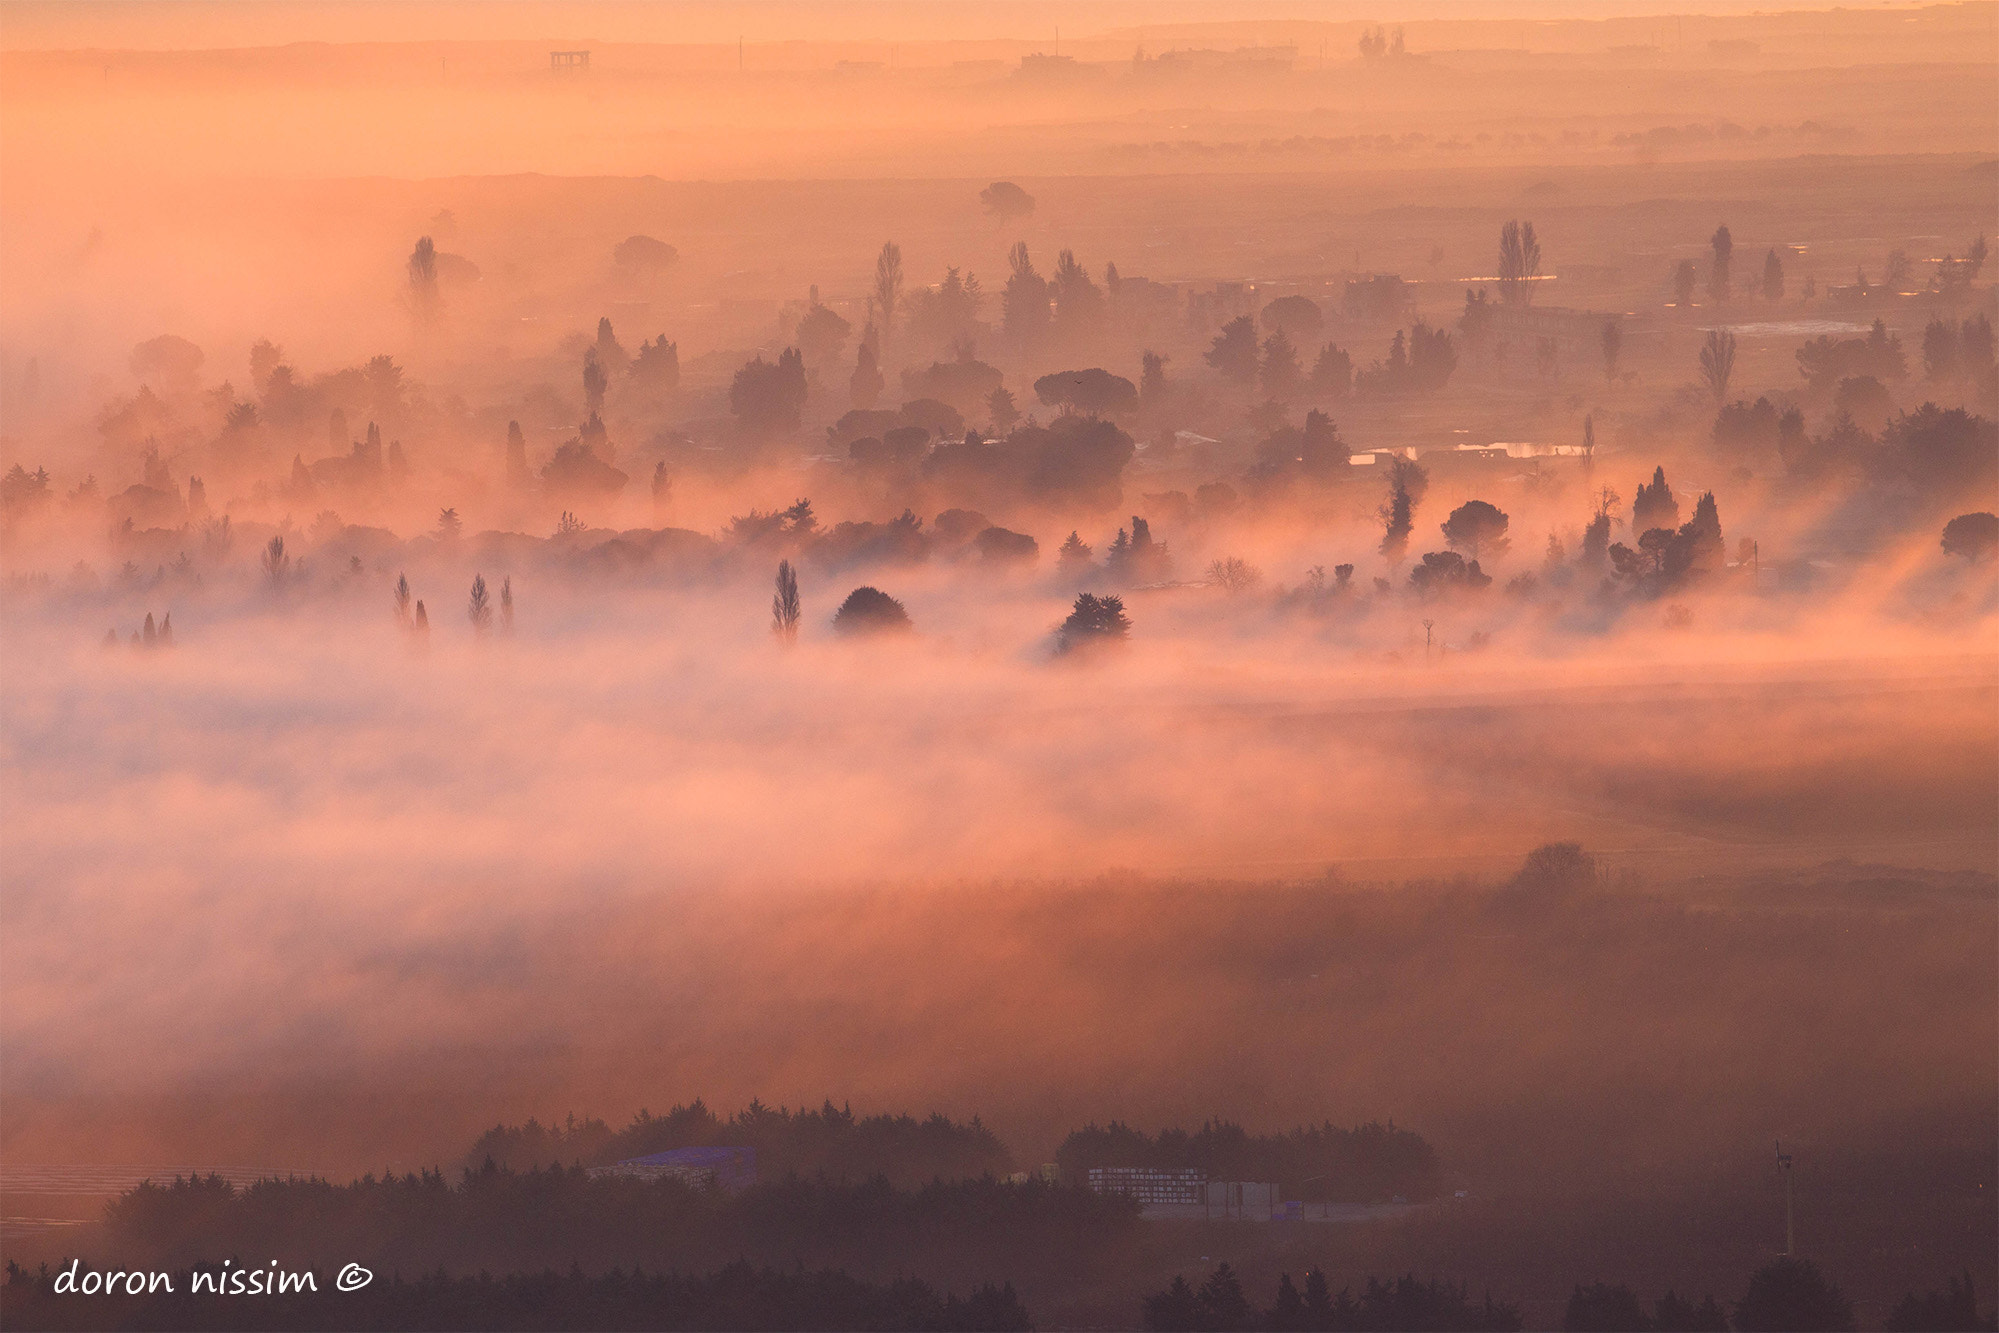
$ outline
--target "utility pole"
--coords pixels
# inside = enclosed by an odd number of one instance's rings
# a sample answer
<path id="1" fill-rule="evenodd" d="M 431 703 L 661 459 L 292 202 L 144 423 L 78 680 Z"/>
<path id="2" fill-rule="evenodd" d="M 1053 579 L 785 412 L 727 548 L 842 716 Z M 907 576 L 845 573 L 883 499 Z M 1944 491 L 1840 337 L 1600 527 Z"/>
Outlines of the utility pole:
<path id="1" fill-rule="evenodd" d="M 1425 650 L 1426 660 L 1431 654 L 1433 620 L 1426 618 L 1421 620 L 1426 632 Z"/>
<path id="2" fill-rule="evenodd" d="M 1795 1254 L 1794 1220 L 1792 1181 L 1792 1156 L 1783 1152 L 1779 1140 L 1776 1146 L 1777 1163 L 1784 1182 L 1785 1198 L 1785 1220 L 1786 1234 L 1784 1254 L 1788 1258 Z"/>

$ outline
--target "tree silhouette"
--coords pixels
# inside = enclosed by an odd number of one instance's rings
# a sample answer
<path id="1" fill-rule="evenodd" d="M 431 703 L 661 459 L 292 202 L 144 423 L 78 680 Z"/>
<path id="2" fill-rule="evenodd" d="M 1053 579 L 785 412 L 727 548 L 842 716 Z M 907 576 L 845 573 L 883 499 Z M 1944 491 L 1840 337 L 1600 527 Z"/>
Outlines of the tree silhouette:
<path id="1" fill-rule="evenodd" d="M 1922 346 L 1926 378 L 1934 382 L 1946 383 L 1956 378 L 1961 362 L 1961 335 L 1959 327 L 1947 319 L 1933 317 L 1925 326 Z"/>
<path id="2" fill-rule="evenodd" d="M 1323 313 L 1319 305 L 1310 298 L 1301 294 L 1292 294 L 1274 300 L 1261 311 L 1260 318 L 1265 328 L 1273 332 L 1282 332 L 1295 344 L 1308 345 L 1317 338 L 1323 326 Z"/>
<path id="3" fill-rule="evenodd" d="M 802 354 L 815 368 L 836 360 L 852 328 L 849 321 L 819 301 L 818 288 L 814 285 L 810 290 L 807 311 L 795 328 L 794 338 Z"/>
<path id="4" fill-rule="evenodd" d="M 899 246 L 893 241 L 885 242 L 877 257 L 872 295 L 873 302 L 881 317 L 880 333 L 885 340 L 892 335 L 895 315 L 900 299 L 903 283 L 902 258 Z"/>
<path id="5" fill-rule="evenodd" d="M 1310 375 L 1310 387 L 1313 393 L 1327 400 L 1340 401 L 1348 397 L 1352 387 L 1353 369 L 1350 354 L 1333 344 L 1327 344 L 1321 348 Z"/>
<path id="6" fill-rule="evenodd" d="M 670 505 L 672 494 L 672 479 L 664 460 L 657 460 L 650 486 L 654 516 L 659 519 L 665 515 Z"/>
<path id="7" fill-rule="evenodd" d="M 393 602 L 397 622 L 406 629 L 411 626 L 412 608 L 412 596 L 410 586 L 405 574 L 400 573 L 393 591 Z"/>
<path id="8" fill-rule="evenodd" d="M 1718 328 L 1709 331 L 1699 355 L 1699 368 L 1703 382 L 1718 404 L 1725 401 L 1735 361 L 1737 340 L 1731 330 Z"/>
<path id="9" fill-rule="evenodd" d="M 1178 1333 L 1183 1330 L 1197 1330 L 1205 1327 L 1202 1307 L 1194 1291 L 1183 1276 L 1176 1274 L 1166 1290 L 1145 1298 L 1142 1305 L 1144 1327 L 1157 1333 Z"/>
<path id="10" fill-rule="evenodd" d="M 856 366 L 849 383 L 851 406 L 858 410 L 870 410 L 878 400 L 885 385 L 885 380 L 879 367 L 874 324 L 870 323 L 866 326 L 857 356 Z"/>
<path id="11" fill-rule="evenodd" d="M 1773 303 L 1781 300 L 1785 291 L 1785 281 L 1782 263 L 1775 249 L 1771 248 L 1767 252 L 1763 270 L 1761 287 L 1764 299 Z"/>
<path id="12" fill-rule="evenodd" d="M 1442 592 L 1460 589 L 1476 590 L 1489 586 L 1493 579 L 1481 570 L 1478 560 L 1467 561 L 1455 551 L 1424 553 L 1420 563 L 1411 569 L 1410 585 L 1423 593 Z"/>
<path id="13" fill-rule="evenodd" d="M 1637 1294 L 1626 1285 L 1597 1282 L 1588 1286 L 1576 1285 L 1566 1307 L 1562 1326 L 1565 1333 L 1653 1333 L 1654 1323 L 1646 1314 Z"/>
<path id="14" fill-rule="evenodd" d="M 1274 1330 L 1304 1330 L 1312 1326 L 1305 1301 L 1288 1272 L 1281 1273 L 1274 1303 L 1263 1319 L 1264 1326 Z"/>
<path id="15" fill-rule="evenodd" d="M 1122 528 L 1107 555 L 1105 571 L 1114 577 L 1136 583 L 1158 580 L 1167 577 L 1171 569 L 1171 558 L 1165 542 L 1154 542 L 1148 522 L 1144 517 L 1132 516 L 1129 538 Z"/>
<path id="16" fill-rule="evenodd" d="M 462 533 L 463 522 L 454 507 L 442 509 L 439 514 L 436 531 L 439 539 L 443 541 L 457 540 Z"/>
<path id="17" fill-rule="evenodd" d="M 1838 1333 L 1855 1328 L 1852 1305 L 1810 1260 L 1788 1256 L 1777 1259 L 1755 1271 L 1733 1312 L 1735 1326 L 1740 1329 L 1775 1330 L 1785 1333 Z"/>
<path id="18" fill-rule="evenodd" d="M 1009 432 L 1020 418 L 1013 394 L 1002 385 L 994 389 L 987 399 L 987 408 L 990 424 L 995 432 L 1003 436 Z"/>
<path id="19" fill-rule="evenodd" d="M 1045 404 L 1059 407 L 1065 412 L 1074 410 L 1094 418 L 1127 410 L 1138 402 L 1138 391 L 1128 380 L 1098 368 L 1048 374 L 1036 380 L 1034 386 L 1037 397 Z"/>
<path id="20" fill-rule="evenodd" d="M 1370 1275 L 1358 1297 L 1349 1289 L 1334 1299 L 1322 1271 L 1310 1270 L 1302 1298 L 1287 1273 L 1280 1276 L 1274 1305 L 1265 1311 L 1251 1307 L 1232 1268 L 1224 1262 L 1197 1291 L 1177 1274 L 1166 1289 L 1144 1299 L 1141 1310 L 1144 1327 L 1150 1330 L 1323 1330 L 1329 1333 L 1355 1333 L 1400 1330 L 1462 1330 L 1466 1333 L 1506 1333 L 1523 1327 L 1519 1309 L 1490 1300 L 1471 1303 L 1466 1286 L 1437 1281 L 1421 1281 L 1410 1275 L 1386 1283 Z"/>
<path id="21" fill-rule="evenodd" d="M 1055 325 L 1073 340 L 1092 336 L 1102 321 L 1103 295 L 1070 249 L 1059 251 L 1057 266 L 1050 282 L 1054 303 Z"/>
<path id="22" fill-rule="evenodd" d="M 1297 392 L 1303 380 L 1302 368 L 1292 340 L 1282 327 L 1277 327 L 1263 343 L 1263 358 L 1259 373 L 1262 391 L 1273 399 L 1288 400 Z"/>
<path id="23" fill-rule="evenodd" d="M 907 631 L 913 627 L 904 605 L 898 600 L 871 586 L 861 586 L 850 593 L 835 613 L 833 627 L 837 633 L 848 636 L 860 636 Z"/>
<path id="24" fill-rule="evenodd" d="M 1727 225 L 1721 225 L 1710 239 L 1712 262 L 1708 285 L 1710 295 L 1718 303 L 1726 303 L 1730 297 L 1732 288 L 1731 271 L 1733 242 Z"/>
<path id="25" fill-rule="evenodd" d="M 635 383 L 653 390 L 670 393 L 678 387 L 680 376 L 677 343 L 670 342 L 661 334 L 654 340 L 642 342 L 628 369 L 628 376 Z"/>
<path id="26" fill-rule="evenodd" d="M 597 327 L 595 343 L 592 350 L 607 373 L 625 368 L 630 359 L 615 334 L 613 325 L 608 316 L 600 316 Z"/>
<path id="27" fill-rule="evenodd" d="M 1955 1277 L 1949 1277 L 1946 1292 L 1929 1291 L 1919 1298 L 1914 1292 L 1907 1293 L 1890 1314 L 1885 1326 L 1887 1333 L 1936 1333 L 1992 1329 L 1995 1321 L 1980 1316 L 1971 1273 L 1965 1270 L 1961 1282 Z"/>
<path id="28" fill-rule="evenodd" d="M 419 237 L 407 262 L 407 278 L 412 308 L 419 318 L 427 320 L 435 316 L 439 303 L 436 250 L 431 236 Z"/>
<path id="29" fill-rule="evenodd" d="M 514 627 L 514 601 L 511 589 L 511 576 L 504 576 L 500 596 L 500 621 L 502 633 L 510 636 Z"/>
<path id="30" fill-rule="evenodd" d="M 1698 1307 L 1669 1289 L 1656 1303 L 1652 1326 L 1656 1333 L 1728 1333 L 1729 1325 L 1727 1315 L 1711 1294 L 1705 1296 Z"/>
<path id="31" fill-rule="evenodd" d="M 477 636 L 483 637 L 491 624 L 492 614 L 487 586 L 482 574 L 476 574 L 471 586 L 468 604 L 468 618 Z"/>
<path id="32" fill-rule="evenodd" d="M 1261 580 L 1263 574 L 1253 565 L 1238 556 L 1230 556 L 1213 561 L 1207 571 L 1208 581 L 1232 595 L 1248 590 Z"/>
<path id="33" fill-rule="evenodd" d="M 1010 249 L 1008 257 L 1010 275 L 1002 293 L 1002 323 L 1007 336 L 1017 345 L 1028 349 L 1037 344 L 1047 329 L 1050 319 L 1050 285 L 1036 272 L 1025 242 L 1016 242 Z"/>
<path id="34" fill-rule="evenodd" d="M 1634 494 L 1632 505 L 1632 525 L 1634 530 L 1640 533 L 1656 528 L 1674 528 L 1679 523 L 1679 506 L 1663 473 L 1663 466 L 1658 466 L 1649 485 L 1642 482 Z"/>
<path id="35" fill-rule="evenodd" d="M 1682 259 L 1675 268 L 1672 280 L 1676 307 L 1686 310 L 1691 304 L 1697 281 L 1697 272 L 1693 259 Z"/>
<path id="36" fill-rule="evenodd" d="M 1092 564 L 1093 549 L 1081 540 L 1078 532 L 1072 530 L 1059 549 L 1058 556 L 1060 567 L 1066 571 L 1073 571 Z"/>
<path id="37" fill-rule="evenodd" d="M 509 420 L 505 451 L 505 465 L 508 484 L 516 489 L 525 489 L 532 484 L 532 474 L 527 460 L 525 435 L 518 422 Z"/>
<path id="38" fill-rule="evenodd" d="M 1204 1326 L 1222 1330 L 1246 1329 L 1252 1321 L 1252 1313 L 1239 1279 L 1229 1264 L 1223 1261 L 1196 1294 L 1204 1317 Z"/>
<path id="39" fill-rule="evenodd" d="M 1541 249 L 1532 224 L 1511 220 L 1502 226 L 1499 251 L 1498 278 L 1502 299 L 1509 305 L 1524 305 L 1530 298 L 1531 279 L 1539 275 L 1541 264 Z"/>
<path id="40" fill-rule="evenodd" d="M 1059 650 L 1066 652 L 1121 641 L 1128 637 L 1131 625 L 1120 597 L 1113 595 L 1100 596 L 1084 593 L 1077 597 L 1070 613 L 1058 631 Z"/>
<path id="41" fill-rule="evenodd" d="M 586 415 L 598 415 L 602 409 L 609 380 L 596 352 L 593 347 L 585 352 L 582 374 L 582 381 L 585 397 Z"/>
<path id="42" fill-rule="evenodd" d="M 262 555 L 262 567 L 273 591 L 282 591 L 292 574 L 292 559 L 286 549 L 284 538 L 281 534 L 272 537 Z"/>
<path id="43" fill-rule="evenodd" d="M 633 235 L 618 243 L 613 250 L 613 262 L 620 267 L 639 274 L 650 275 L 677 261 L 677 250 L 671 245 L 647 235 Z"/>
<path id="44" fill-rule="evenodd" d="M 1390 495 L 1383 507 L 1382 514 L 1386 524 L 1384 536 L 1379 548 L 1380 554 L 1392 565 L 1398 565 L 1406 557 L 1409 539 L 1412 529 L 1413 501 L 1402 479 L 1398 476 L 1392 483 Z"/>
<path id="45" fill-rule="evenodd" d="M 802 611 L 797 578 L 789 560 L 780 560 L 775 577 L 775 589 L 772 600 L 772 632 L 785 645 L 795 642 Z"/>
<path id="46" fill-rule="evenodd" d="M 1253 319 L 1245 314 L 1231 320 L 1213 340 L 1204 357 L 1207 363 L 1226 378 L 1243 385 L 1253 384 L 1257 376 L 1260 360 L 1260 346 Z"/>
<path id="47" fill-rule="evenodd" d="M 1961 557 L 1973 563 L 1986 559 L 1999 549 L 1999 517 L 1989 512 L 1976 512 L 1959 515 L 1948 522 L 1942 531 L 1941 546 L 1945 554 Z"/>
<path id="48" fill-rule="evenodd" d="M 1466 550 L 1475 561 L 1485 554 L 1504 554 L 1509 544 L 1506 534 L 1509 524 L 1508 515 L 1483 500 L 1472 500 L 1452 511 L 1440 528 L 1451 547 Z"/>
<path id="49" fill-rule="evenodd" d="M 1161 405 L 1168 391 L 1165 367 L 1170 358 L 1148 349 L 1141 354 L 1141 377 L 1138 388 L 1140 403 L 1146 407 L 1155 408 Z"/>
<path id="50" fill-rule="evenodd" d="M 1614 382 L 1617 376 L 1622 343 L 1621 323 L 1614 318 L 1605 322 L 1600 334 L 1600 346 L 1606 382 Z"/>
<path id="51" fill-rule="evenodd" d="M 1035 200 L 1028 192 L 1012 182 L 1000 181 L 991 184 L 981 191 L 979 197 L 987 212 L 1002 222 L 1010 221 L 1030 215 L 1035 208 Z"/>
<path id="52" fill-rule="evenodd" d="M 780 353 L 776 362 L 768 362 L 760 354 L 736 372 L 730 391 L 730 409 L 746 429 L 761 432 L 798 428 L 809 392 L 802 357 L 796 348 L 787 348 Z"/>

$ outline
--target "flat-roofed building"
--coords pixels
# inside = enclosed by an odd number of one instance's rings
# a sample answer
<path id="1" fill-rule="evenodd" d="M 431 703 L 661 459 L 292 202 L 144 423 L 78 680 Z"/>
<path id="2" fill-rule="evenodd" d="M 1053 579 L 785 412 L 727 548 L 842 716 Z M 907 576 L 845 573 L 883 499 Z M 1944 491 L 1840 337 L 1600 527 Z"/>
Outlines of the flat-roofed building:
<path id="1" fill-rule="evenodd" d="M 1093 1192 L 1130 1197 L 1145 1205 L 1200 1205 L 1205 1199 L 1206 1173 L 1197 1168 L 1111 1167 L 1091 1167 L 1089 1171 L 1089 1186 Z"/>
<path id="2" fill-rule="evenodd" d="M 588 1168 L 586 1174 L 593 1177 L 615 1176 L 645 1180 L 676 1179 L 694 1186 L 713 1186 L 732 1191 L 744 1189 L 755 1182 L 755 1150 L 749 1147 L 709 1146 L 680 1148 L 623 1160 L 610 1165 Z"/>

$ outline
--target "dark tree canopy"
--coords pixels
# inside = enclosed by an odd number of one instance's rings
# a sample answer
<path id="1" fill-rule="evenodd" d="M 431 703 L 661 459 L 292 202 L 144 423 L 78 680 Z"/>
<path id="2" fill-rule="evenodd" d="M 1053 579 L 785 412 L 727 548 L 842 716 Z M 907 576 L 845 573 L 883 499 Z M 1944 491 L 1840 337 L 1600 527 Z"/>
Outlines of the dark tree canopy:
<path id="1" fill-rule="evenodd" d="M 1033 196 L 1016 184 L 1006 181 L 999 181 L 991 184 L 981 191 L 979 197 L 982 204 L 989 213 L 1003 221 L 1024 217 L 1034 212 L 1035 200 Z"/>
<path id="2" fill-rule="evenodd" d="M 1674 528 L 1679 523 L 1679 506 L 1664 475 L 1663 466 L 1658 466 L 1650 483 L 1641 483 L 1634 494 L 1632 508 L 1632 526 L 1635 531 L 1642 532 L 1655 528 Z"/>
<path id="3" fill-rule="evenodd" d="M 1993 1329 L 1994 1318 L 1981 1316 L 1971 1273 L 1965 1270 L 1961 1278 L 1949 1277 L 1945 1292 L 1929 1291 L 1920 1296 L 1912 1292 L 1907 1293 L 1890 1314 L 1885 1326 L 1887 1333 L 1955 1333 Z"/>
<path id="4" fill-rule="evenodd" d="M 759 355 L 737 371 L 731 386 L 730 401 L 731 410 L 745 427 L 752 430 L 795 429 L 799 426 L 808 391 L 802 356 L 796 348 L 786 348 L 773 363 Z"/>
<path id="5" fill-rule="evenodd" d="M 172 381 L 193 379 L 206 359 L 202 349 L 190 340 L 173 334 L 164 334 L 136 345 L 129 360 L 130 369 L 135 376 L 143 380 Z"/>
<path id="6" fill-rule="evenodd" d="M 1254 382 L 1260 365 L 1261 347 L 1253 319 L 1246 315 L 1230 321 L 1213 340 L 1203 359 L 1227 379 L 1246 384 Z"/>
<path id="7" fill-rule="evenodd" d="M 1112 415 L 1133 408 L 1138 402 L 1138 390 L 1129 380 L 1099 368 L 1091 368 L 1047 374 L 1036 380 L 1034 386 L 1037 397 L 1045 404 L 1096 416 Z"/>
<path id="8" fill-rule="evenodd" d="M 1586 1286 L 1577 1284 L 1566 1306 L 1563 1323 L 1564 1333 L 1653 1333 L 1654 1323 L 1646 1314 L 1637 1294 L 1625 1285 L 1596 1282 Z"/>
<path id="9" fill-rule="evenodd" d="M 1975 562 L 1988 557 L 1999 549 L 1999 516 L 1989 512 L 1977 512 L 1957 516 L 1947 523 L 1942 532 L 1941 545 L 1945 553 Z"/>
<path id="10" fill-rule="evenodd" d="M 629 475 L 599 458 L 591 443 L 580 437 L 561 445 L 541 473 L 545 488 L 552 497 L 568 502 L 607 501 L 617 497 L 629 481 Z"/>
<path id="11" fill-rule="evenodd" d="M 1735 1304 L 1734 1321 L 1736 1328 L 1771 1333 L 1838 1333 L 1855 1328 L 1853 1307 L 1836 1285 L 1831 1284 L 1811 1260 L 1782 1256 L 1754 1272 L 1741 1299 Z"/>
<path id="12" fill-rule="evenodd" d="M 1489 1295 L 1474 1302 L 1466 1285 L 1406 1276 L 1385 1282 L 1370 1275 L 1358 1296 L 1350 1287 L 1333 1296 L 1323 1272 L 1315 1268 L 1307 1272 L 1304 1292 L 1300 1292 L 1288 1273 L 1280 1275 L 1272 1306 L 1260 1309 L 1251 1299 L 1231 1265 L 1223 1262 L 1197 1289 L 1177 1274 L 1166 1289 L 1144 1299 L 1140 1308 L 1144 1328 L 1157 1331 L 1270 1330 L 1322 1330 L 1326 1333 L 1392 1333 L 1399 1330 L 1462 1333 L 1509 1333 L 1524 1326 L 1519 1308 L 1494 1302 Z"/>
<path id="13" fill-rule="evenodd" d="M 1264 308 L 1260 317 L 1264 327 L 1272 332 L 1284 332 L 1294 344 L 1305 345 L 1313 341 L 1321 330 L 1324 322 L 1323 312 L 1317 303 L 1302 294 L 1293 294 L 1276 299 Z"/>
<path id="14" fill-rule="evenodd" d="M 1841 380 L 1860 375 L 1870 375 L 1886 383 L 1907 377 L 1907 362 L 1899 336 L 1891 333 L 1883 320 L 1876 319 L 1867 337 L 1839 339 L 1826 334 L 1810 340 L 1795 353 L 1800 372 L 1814 392 L 1827 393 L 1833 391 Z"/>
<path id="15" fill-rule="evenodd" d="M 1121 599 L 1114 595 L 1098 596 L 1084 592 L 1076 598 L 1071 612 L 1059 629 L 1059 649 L 1065 652 L 1124 640 L 1128 637 L 1131 625 Z"/>
<path id="16" fill-rule="evenodd" d="M 976 419 L 977 415 L 988 410 L 992 395 L 1003 387 L 1003 375 L 999 369 L 981 360 L 969 358 L 960 360 L 934 362 L 926 368 L 904 370 L 901 375 L 903 391 L 909 398 L 941 401 L 948 404 L 968 419 Z"/>
<path id="17" fill-rule="evenodd" d="M 1474 499 L 1454 510 L 1440 527 L 1451 547 L 1468 551 L 1474 560 L 1486 554 L 1503 554 L 1508 546 L 1507 532 L 1510 517 L 1488 502 Z"/>
<path id="18" fill-rule="evenodd" d="M 861 586 L 850 593 L 836 612 L 833 621 L 834 631 L 846 635 L 866 635 L 907 631 L 914 627 L 903 603 L 872 586 Z"/>
<path id="19" fill-rule="evenodd" d="M 1881 437 L 1883 466 L 1934 496 L 1990 501 L 1995 486 L 1999 486 L 1999 424 L 1960 408 L 1943 409 L 1932 403 L 1928 403 L 1888 423 Z"/>
<path id="20" fill-rule="evenodd" d="M 613 252 L 614 262 L 621 267 L 640 271 L 655 270 L 665 267 L 677 261 L 677 250 L 672 245 L 646 235 L 633 235 L 615 245 Z"/>
<path id="21" fill-rule="evenodd" d="M 1433 593 L 1455 590 L 1475 590 L 1489 586 L 1493 580 L 1481 570 L 1478 560 L 1467 561 L 1455 551 L 1425 553 L 1420 564 L 1412 568 L 1410 580 L 1412 586 L 1422 592 Z"/>

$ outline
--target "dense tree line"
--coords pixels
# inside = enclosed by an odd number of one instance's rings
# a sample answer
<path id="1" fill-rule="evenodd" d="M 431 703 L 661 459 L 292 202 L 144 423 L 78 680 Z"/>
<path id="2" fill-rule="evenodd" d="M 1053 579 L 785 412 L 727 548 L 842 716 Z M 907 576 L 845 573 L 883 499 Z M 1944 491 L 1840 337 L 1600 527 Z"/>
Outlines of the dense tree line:
<path id="1" fill-rule="evenodd" d="M 180 1267 L 237 1256 L 299 1267 L 357 1262 L 375 1272 L 480 1271 L 528 1272 L 580 1263 L 587 1270 L 709 1271 L 739 1260 L 782 1267 L 835 1267 L 870 1277 L 915 1272 L 965 1285 L 1007 1277 L 1083 1271 L 1137 1226 L 1136 1209 L 1125 1200 L 1034 1181 L 1016 1184 L 987 1177 L 900 1190 L 881 1179 L 856 1183 L 788 1178 L 763 1181 L 739 1193 L 663 1180 L 589 1176 L 577 1166 L 519 1172 L 489 1165 L 451 1182 L 440 1172 L 364 1178 L 341 1186 L 319 1179 L 265 1180 L 240 1189 L 216 1177 L 140 1185 L 109 1205 L 100 1228 L 104 1256 L 128 1265 Z"/>
<path id="2" fill-rule="evenodd" d="M 907 1115 L 859 1116 L 828 1101 L 818 1110 L 775 1108 L 757 1102 L 723 1119 L 698 1099 L 657 1116 L 643 1109 L 621 1131 L 596 1118 L 546 1125 L 532 1119 L 518 1126 L 499 1125 L 474 1142 L 462 1165 L 477 1168 L 487 1161 L 518 1170 L 553 1164 L 600 1165 L 678 1147 L 745 1146 L 756 1149 L 759 1173 L 767 1179 L 791 1174 L 860 1181 L 879 1176 L 901 1186 L 1009 1173 L 1015 1165 L 1006 1147 L 976 1118 L 962 1125 L 936 1113 L 923 1120 Z"/>
<path id="3" fill-rule="evenodd" d="M 737 1262 L 705 1276 L 616 1270 L 592 1277 L 577 1269 L 469 1277 L 436 1273 L 411 1279 L 393 1273 L 345 1294 L 328 1281 L 311 1293 L 242 1299 L 190 1293 L 183 1273 L 177 1290 L 142 1296 L 80 1296 L 54 1293 L 58 1269 L 28 1273 L 10 1264 L 7 1282 L 0 1289 L 0 1320 L 9 1328 L 155 1330 L 854 1330 L 938 1330 L 942 1333 L 1000 1333 L 1034 1327 L 1011 1284 L 979 1286 L 963 1300 L 909 1277 L 874 1285 L 838 1271 L 782 1271 Z"/>
<path id="4" fill-rule="evenodd" d="M 1056 1160 L 1070 1180 L 1087 1180 L 1089 1168 L 1118 1166 L 1203 1169 L 1210 1179 L 1276 1182 L 1286 1198 L 1338 1202 L 1385 1202 L 1397 1196 L 1413 1200 L 1435 1197 L 1441 1187 L 1435 1150 L 1419 1135 L 1391 1124 L 1368 1123 L 1347 1130 L 1328 1123 L 1267 1135 L 1252 1135 L 1238 1124 L 1211 1120 L 1192 1133 L 1174 1127 L 1153 1136 L 1115 1120 L 1103 1128 L 1093 1124 L 1070 1134 L 1057 1151 Z"/>
<path id="5" fill-rule="evenodd" d="M 1253 1304 L 1231 1266 L 1224 1262 L 1196 1289 L 1177 1274 L 1168 1288 L 1142 1301 L 1143 1327 L 1163 1333 L 1226 1333 L 1237 1330 L 1298 1331 L 1302 1333 L 1430 1333 L 1510 1333 L 1524 1326 L 1518 1308 L 1496 1302 L 1488 1295 L 1474 1302 L 1465 1286 L 1407 1276 L 1384 1282 L 1370 1276 L 1358 1295 L 1344 1288 L 1334 1297 L 1322 1271 L 1311 1269 L 1302 1292 L 1288 1273 L 1282 1274 L 1271 1306 Z"/>
<path id="6" fill-rule="evenodd" d="M 1522 1311 L 1489 1296 L 1473 1301 L 1466 1286 L 1409 1275 L 1385 1282 L 1371 1276 L 1357 1294 L 1350 1288 L 1333 1295 L 1322 1271 L 1309 1270 L 1302 1291 L 1288 1273 L 1282 1274 L 1270 1305 L 1254 1303 L 1230 1265 L 1222 1262 L 1197 1289 L 1177 1274 L 1168 1287 L 1140 1302 L 1144 1327 L 1162 1333 L 1268 1330 L 1272 1333 L 1483 1333 L 1523 1328 Z M 1696 1303 L 1669 1290 L 1648 1310 L 1629 1286 L 1599 1282 L 1576 1285 L 1564 1309 L 1563 1333 L 1726 1333 L 1730 1330 L 1787 1330 L 1799 1333 L 1838 1333 L 1855 1328 L 1853 1307 L 1841 1292 L 1810 1260 L 1783 1257 L 1764 1265 L 1751 1276 L 1740 1299 L 1727 1310 L 1709 1294 Z M 1970 1275 L 1951 1279 L 1945 1292 L 1906 1295 L 1888 1319 L 1890 1333 L 1973 1333 L 1994 1328 L 1994 1319 L 1980 1316 Z"/>

